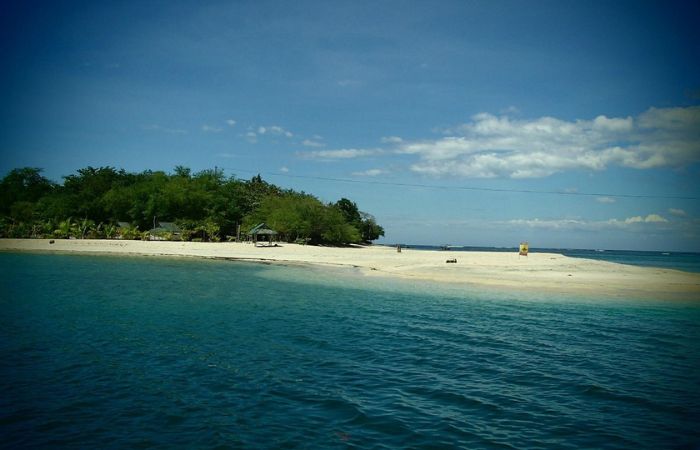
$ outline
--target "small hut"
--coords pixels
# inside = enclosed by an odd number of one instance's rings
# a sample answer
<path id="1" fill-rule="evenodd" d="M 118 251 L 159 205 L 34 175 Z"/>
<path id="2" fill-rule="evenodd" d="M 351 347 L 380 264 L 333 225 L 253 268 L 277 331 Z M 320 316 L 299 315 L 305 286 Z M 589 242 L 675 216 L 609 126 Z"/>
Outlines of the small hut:
<path id="1" fill-rule="evenodd" d="M 277 236 L 278 233 L 274 230 L 270 228 L 267 224 L 263 222 L 257 225 L 251 229 L 248 233 L 248 235 L 256 246 L 259 238 L 259 236 L 267 236 L 268 245 L 272 245 L 273 236 Z"/>
<path id="2" fill-rule="evenodd" d="M 171 222 L 158 222 L 157 224 L 158 226 L 150 230 L 149 231 L 149 240 L 181 240 L 181 230 L 175 223 Z"/>

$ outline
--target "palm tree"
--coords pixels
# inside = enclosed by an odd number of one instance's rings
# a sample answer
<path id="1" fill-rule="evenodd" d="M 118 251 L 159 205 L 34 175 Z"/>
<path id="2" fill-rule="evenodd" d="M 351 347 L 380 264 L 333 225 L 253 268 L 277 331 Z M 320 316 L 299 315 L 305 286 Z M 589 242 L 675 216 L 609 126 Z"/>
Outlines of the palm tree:
<path id="1" fill-rule="evenodd" d="M 115 236 L 117 232 L 117 227 L 113 224 L 109 224 L 104 227 L 104 233 L 106 238 L 109 239 L 113 239 Z"/>
<path id="2" fill-rule="evenodd" d="M 60 238 L 69 238 L 74 228 L 72 221 L 72 218 L 69 218 L 65 220 L 60 222 L 57 229 L 53 233 L 55 237 Z"/>
<path id="3" fill-rule="evenodd" d="M 135 227 L 129 226 L 124 228 L 120 228 L 118 231 L 122 239 L 127 240 L 131 240 L 138 239 L 142 236 L 137 226 Z"/>
<path id="4" fill-rule="evenodd" d="M 81 239 L 85 239 L 86 235 L 91 231 L 95 229 L 95 222 L 86 218 L 76 224 L 78 233 Z"/>

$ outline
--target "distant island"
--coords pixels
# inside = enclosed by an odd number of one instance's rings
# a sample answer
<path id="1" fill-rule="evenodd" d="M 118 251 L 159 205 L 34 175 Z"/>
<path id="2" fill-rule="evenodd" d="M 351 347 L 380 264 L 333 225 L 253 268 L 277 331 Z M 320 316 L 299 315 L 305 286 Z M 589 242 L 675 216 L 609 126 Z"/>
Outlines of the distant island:
<path id="1" fill-rule="evenodd" d="M 12 170 L 0 181 L 0 238 L 49 238 L 206 241 L 215 242 L 238 239 L 256 226 L 263 223 L 275 231 L 277 241 L 330 245 L 368 243 L 384 235 L 384 231 L 372 215 L 359 210 L 355 202 L 343 198 L 334 203 L 324 203 L 313 195 L 279 187 L 265 181 L 258 175 L 246 180 L 224 176 L 222 171 L 215 169 L 192 173 L 189 168 L 177 166 L 172 173 L 148 170 L 140 173 L 132 173 L 110 167 L 87 167 L 65 177 L 62 184 L 55 183 L 43 176 L 41 169 L 26 167 Z"/>

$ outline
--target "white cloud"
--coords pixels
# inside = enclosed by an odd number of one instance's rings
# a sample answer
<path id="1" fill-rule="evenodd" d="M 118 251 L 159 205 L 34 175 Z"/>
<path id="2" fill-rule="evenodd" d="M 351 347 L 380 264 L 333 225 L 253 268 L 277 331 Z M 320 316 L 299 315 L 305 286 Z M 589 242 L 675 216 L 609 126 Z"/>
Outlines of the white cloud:
<path id="1" fill-rule="evenodd" d="M 229 119 L 225 121 L 228 126 L 232 127 L 236 125 L 236 120 L 230 119 Z"/>
<path id="2" fill-rule="evenodd" d="M 630 217 L 625 219 L 612 219 L 600 221 L 593 221 L 576 218 L 552 219 L 515 219 L 498 223 L 515 226 L 554 230 L 569 230 L 573 229 L 580 230 L 597 231 L 607 229 L 630 229 L 641 226 L 653 226 L 661 224 L 668 223 L 668 220 L 657 214 L 650 214 L 645 217 L 639 216 Z"/>
<path id="3" fill-rule="evenodd" d="M 682 209 L 673 208 L 669 208 L 668 211 L 670 214 L 679 217 L 686 217 L 687 215 L 686 211 L 685 211 Z"/>
<path id="4" fill-rule="evenodd" d="M 616 202 L 615 198 L 609 197 L 597 197 L 596 200 L 597 202 L 605 204 L 611 204 Z"/>
<path id="5" fill-rule="evenodd" d="M 524 226 L 532 228 L 555 229 L 565 229 L 586 227 L 587 222 L 575 219 L 549 219 L 543 220 L 537 218 L 533 219 L 515 219 L 504 222 L 509 225 Z"/>
<path id="6" fill-rule="evenodd" d="M 668 220 L 657 214 L 650 214 L 645 217 L 637 216 L 631 217 L 624 220 L 625 224 L 640 223 L 659 223 L 668 222 Z"/>
<path id="7" fill-rule="evenodd" d="M 306 139 L 302 140 L 302 145 L 308 147 L 323 147 L 326 145 L 322 142 L 320 142 L 316 140 Z"/>
<path id="8" fill-rule="evenodd" d="M 668 220 L 661 216 L 656 214 L 650 214 L 645 218 L 645 222 L 668 222 Z"/>
<path id="9" fill-rule="evenodd" d="M 218 127 L 212 126 L 206 124 L 201 126 L 201 128 L 203 132 L 212 132 L 217 133 L 222 131 L 222 128 Z"/>
<path id="10" fill-rule="evenodd" d="M 602 115 L 595 118 L 592 123 L 592 129 L 595 130 L 605 132 L 629 132 L 633 130 L 633 120 L 631 117 L 623 118 L 609 118 L 603 115 Z"/>
<path id="11" fill-rule="evenodd" d="M 568 170 L 602 170 L 610 166 L 619 166 L 640 169 L 663 167 L 678 167 L 700 161 L 700 106 L 683 108 L 651 108 L 637 117 L 611 118 L 602 115 L 590 120 L 567 121 L 551 117 L 526 120 L 514 120 L 506 115 L 497 116 L 486 113 L 475 114 L 470 122 L 446 131 L 450 135 L 439 139 L 410 142 L 405 142 L 398 147 L 397 153 L 417 156 L 419 160 L 410 167 L 414 172 L 438 176 L 445 175 L 486 178 L 502 177 L 519 178 L 537 178 Z"/>
<path id="12" fill-rule="evenodd" d="M 352 175 L 357 176 L 367 176 L 372 177 L 377 176 L 388 173 L 387 171 L 380 169 L 375 169 L 369 169 L 364 171 L 354 172 L 353 171 Z"/>
<path id="13" fill-rule="evenodd" d="M 257 134 L 251 130 L 244 135 L 246 139 L 248 142 L 253 143 L 257 143 Z"/>
<path id="14" fill-rule="evenodd" d="M 395 144 L 399 144 L 403 142 L 403 138 L 396 136 L 389 136 L 387 137 L 382 137 L 381 140 L 382 143 Z"/>
<path id="15" fill-rule="evenodd" d="M 283 173 L 287 173 L 289 172 L 289 168 L 285 167 L 287 166 L 283 166 L 278 170 L 281 170 L 279 171 Z"/>
<path id="16" fill-rule="evenodd" d="M 376 149 L 350 149 L 324 150 L 298 153 L 301 156 L 310 159 L 350 159 L 380 154 L 382 150 Z"/>
<path id="17" fill-rule="evenodd" d="M 293 133 L 279 126 L 273 125 L 271 126 L 259 126 L 256 132 L 260 135 L 264 135 L 268 134 L 271 135 L 284 136 L 288 138 L 293 137 Z"/>

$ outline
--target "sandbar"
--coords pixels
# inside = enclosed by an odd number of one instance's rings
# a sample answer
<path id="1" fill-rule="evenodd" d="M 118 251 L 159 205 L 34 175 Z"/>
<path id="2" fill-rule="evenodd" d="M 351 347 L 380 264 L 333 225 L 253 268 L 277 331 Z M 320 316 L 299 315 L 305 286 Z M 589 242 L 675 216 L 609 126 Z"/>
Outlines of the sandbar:
<path id="1" fill-rule="evenodd" d="M 17 239 L 0 239 L 0 251 L 16 251 L 192 257 L 292 264 L 306 264 L 353 268 L 368 276 L 388 277 L 445 284 L 483 287 L 510 290 L 624 298 L 685 299 L 700 300 L 700 274 L 664 268 L 644 267 L 571 257 L 553 253 L 531 253 L 527 256 L 519 256 L 517 252 L 487 252 L 437 251 L 405 249 L 398 253 L 395 248 L 380 245 L 339 248 L 282 243 L 273 247 L 255 246 L 250 243 L 215 243 L 111 240 L 79 240 Z M 455 258 L 457 263 L 446 263 Z"/>

